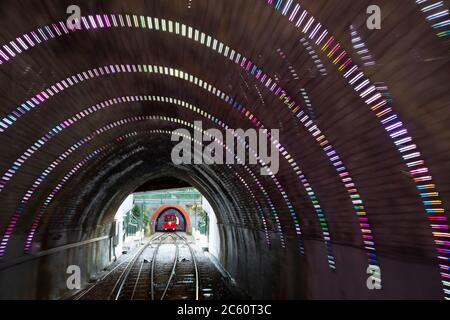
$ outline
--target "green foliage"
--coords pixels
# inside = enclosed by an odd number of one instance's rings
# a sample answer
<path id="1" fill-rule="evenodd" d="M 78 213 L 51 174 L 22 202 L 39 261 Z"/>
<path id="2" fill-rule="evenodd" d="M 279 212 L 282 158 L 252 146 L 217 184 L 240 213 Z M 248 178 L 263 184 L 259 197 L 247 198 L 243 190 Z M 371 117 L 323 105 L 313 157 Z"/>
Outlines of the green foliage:
<path id="1" fill-rule="evenodd" d="M 207 225 L 206 218 L 202 219 L 198 222 L 198 229 L 201 234 L 206 234 L 207 232 Z"/>
<path id="2" fill-rule="evenodd" d="M 132 214 L 137 221 L 141 220 L 140 219 L 140 207 L 139 209 L 138 205 L 134 205 L 132 209 Z"/>
<path id="3" fill-rule="evenodd" d="M 150 211 L 148 207 L 146 206 L 145 206 L 141 209 L 143 209 L 143 216 L 142 220 L 144 229 L 148 232 L 150 217 Z M 141 210 L 140 206 L 136 205 L 134 205 L 131 211 L 131 215 L 133 216 L 133 220 L 139 223 L 140 223 L 141 215 Z"/>
<path id="4" fill-rule="evenodd" d="M 148 211 L 146 212 L 144 212 L 143 221 L 144 225 L 147 225 L 149 223 L 150 219 L 150 215 Z"/>

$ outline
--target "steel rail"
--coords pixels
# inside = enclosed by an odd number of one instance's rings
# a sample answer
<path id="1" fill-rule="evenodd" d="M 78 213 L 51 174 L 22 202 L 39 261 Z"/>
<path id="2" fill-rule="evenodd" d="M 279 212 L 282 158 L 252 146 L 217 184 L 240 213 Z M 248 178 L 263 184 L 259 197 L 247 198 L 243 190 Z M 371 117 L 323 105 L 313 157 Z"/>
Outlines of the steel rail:
<path id="1" fill-rule="evenodd" d="M 132 293 L 130 300 L 133 300 L 137 286 L 137 284 L 138 284 L 141 273 L 144 263 L 144 261 L 142 261 L 140 267 L 137 277 L 136 281 L 135 282 Z"/>
<path id="2" fill-rule="evenodd" d="M 151 300 L 155 300 L 154 297 L 155 297 L 154 284 L 154 273 L 156 261 L 157 254 L 162 243 L 163 239 L 161 239 L 159 243 L 153 253 L 151 267 L 151 276 L 150 274 L 151 280 Z M 170 233 L 164 240 L 171 236 Z"/>
<path id="3" fill-rule="evenodd" d="M 195 272 L 195 300 L 199 300 L 199 273 L 198 266 L 195 255 L 194 251 L 190 244 L 189 244 L 187 239 L 180 235 L 175 232 L 175 233 L 178 237 L 182 239 L 187 246 L 189 250 L 193 261 Z"/>
<path id="4" fill-rule="evenodd" d="M 174 238 L 174 243 L 176 247 L 175 256 L 171 273 L 166 285 L 166 286 L 161 296 L 160 300 L 163 300 L 169 288 L 171 282 L 175 273 L 176 267 L 178 262 L 179 252 L 179 247 L 177 242 L 175 241 L 178 239 Z"/>
<path id="5" fill-rule="evenodd" d="M 88 293 L 99 284 L 104 280 L 112 273 L 118 268 L 130 260 L 125 260 L 117 265 L 94 283 L 94 284 L 84 290 L 74 298 L 74 300 L 78 300 L 85 296 Z M 134 256 L 130 259 L 133 259 L 138 253 L 137 251 Z"/>

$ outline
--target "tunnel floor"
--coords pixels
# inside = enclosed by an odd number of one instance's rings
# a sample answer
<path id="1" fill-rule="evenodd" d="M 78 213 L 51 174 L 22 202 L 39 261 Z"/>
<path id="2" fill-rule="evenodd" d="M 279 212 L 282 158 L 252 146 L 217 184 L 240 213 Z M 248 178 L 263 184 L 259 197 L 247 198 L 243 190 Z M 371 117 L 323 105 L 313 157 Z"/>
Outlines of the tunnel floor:
<path id="1" fill-rule="evenodd" d="M 192 237 L 183 232 L 172 232 L 162 233 L 158 232 L 150 238 L 145 239 L 141 244 L 126 254 L 122 255 L 101 274 L 86 287 L 69 299 L 76 300 L 219 300 L 242 299 L 248 298 L 243 291 L 230 282 L 217 268 L 207 255 L 196 244 Z"/>

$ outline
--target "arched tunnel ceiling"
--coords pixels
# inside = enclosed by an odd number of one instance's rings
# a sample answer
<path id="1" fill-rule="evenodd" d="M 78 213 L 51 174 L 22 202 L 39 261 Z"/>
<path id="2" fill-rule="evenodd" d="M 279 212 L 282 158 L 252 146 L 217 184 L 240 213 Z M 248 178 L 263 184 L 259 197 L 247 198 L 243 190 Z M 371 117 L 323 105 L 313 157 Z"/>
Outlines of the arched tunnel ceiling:
<path id="1" fill-rule="evenodd" d="M 448 206 L 450 199 L 449 97 L 448 82 L 449 67 L 448 40 L 436 33 L 415 2 L 383 1 L 383 28 L 375 31 L 365 28 L 367 1 L 308 1 L 251 1 L 224 0 L 160 1 L 80 1 L 83 29 L 72 32 L 64 26 L 69 1 L 16 1 L 3 4 L 0 14 L 0 135 L 2 154 L 0 161 L 1 240 L 0 257 L 5 262 L 33 252 L 33 241 L 40 241 L 44 249 L 88 237 L 98 226 L 109 222 L 123 199 L 138 188 L 185 184 L 197 186 L 213 205 L 222 224 L 256 231 L 267 249 L 287 251 L 301 263 L 320 264 L 323 272 L 338 273 L 350 265 L 364 275 L 368 266 L 379 267 L 388 279 L 395 277 L 400 267 L 391 260 L 419 263 L 424 273 L 416 288 L 428 282 L 433 295 L 450 297 Z M 203 129 L 248 128 L 280 129 L 279 141 L 271 141 L 281 153 L 279 173 L 261 177 L 259 165 L 172 165 L 170 132 L 178 128 L 194 129 L 194 121 L 203 120 Z M 347 256 L 342 247 L 354 248 L 357 252 Z"/>
<path id="2" fill-rule="evenodd" d="M 183 188 L 191 186 L 186 182 L 182 180 L 169 176 L 166 177 L 161 177 L 160 179 L 156 179 L 150 182 L 146 183 L 145 183 L 136 189 L 135 192 L 142 192 L 158 190 L 170 189 L 177 188 Z"/>

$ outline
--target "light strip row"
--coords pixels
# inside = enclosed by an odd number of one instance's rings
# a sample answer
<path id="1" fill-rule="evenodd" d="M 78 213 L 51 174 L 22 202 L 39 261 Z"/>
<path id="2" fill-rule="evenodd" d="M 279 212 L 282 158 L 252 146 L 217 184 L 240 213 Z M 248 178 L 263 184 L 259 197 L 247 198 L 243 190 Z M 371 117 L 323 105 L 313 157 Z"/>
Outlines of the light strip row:
<path id="1" fill-rule="evenodd" d="M 180 119 L 162 116 L 140 116 L 138 121 L 149 120 L 160 120 L 169 121 L 182 124 L 195 129 L 196 130 L 200 130 L 202 129 L 185 121 Z M 30 249 L 35 232 L 38 227 L 41 217 L 44 212 L 46 207 L 49 205 L 47 204 L 38 218 L 33 221 L 32 228 L 29 233 L 30 237 L 27 238 L 26 248 Z M 251 172 L 252 177 L 256 178 L 253 173 L 244 163 L 240 158 L 236 156 L 232 153 L 239 163 L 243 164 L 247 171 Z M 267 224 L 263 224 L 265 228 L 266 238 L 267 240 L 269 237 L 267 229 Z M 279 219 L 277 215 L 276 210 L 271 211 L 276 214 L 276 219 L 279 224 Z M 232 151 L 226 147 L 227 153 Z M 224 127 L 227 126 L 220 122 L 220 125 Z M 280 239 L 284 242 L 284 237 Z M 108 125 L 104 127 L 109 127 L 112 125 Z M 112 123 L 120 122 L 122 120 Z M 271 199 L 269 203 L 272 203 Z M 279 229 L 281 232 L 281 227 Z M 137 117 L 133 117 L 133 119 Z M 270 241 L 268 244 L 270 245 Z M 224 146 L 223 144 L 220 145 Z M 160 132 L 162 131 L 157 131 Z"/>
<path id="2" fill-rule="evenodd" d="M 155 73 L 179 78 L 192 83 L 212 93 L 238 110 L 256 126 L 264 130 L 264 127 L 256 117 L 239 103 L 231 98 L 223 92 L 210 84 L 196 77 L 179 70 L 161 66 L 143 65 L 109 65 L 79 73 L 53 85 L 48 88 L 60 88 L 55 94 L 59 93 L 69 87 L 73 86 L 82 81 L 109 74 L 129 72 L 138 72 Z M 69 126 L 86 115 L 90 110 L 86 110 L 57 126 L 40 139 L 21 156 L 16 160 L 11 168 L 4 174 L 0 180 L 0 193 L 6 185 L 27 159 L 39 148 L 49 140 L 53 135 L 58 133 L 67 126 Z M 326 220 L 324 213 L 314 192 L 306 177 L 291 156 L 279 142 L 271 140 L 272 142 L 289 163 L 304 187 L 311 201 L 320 224 L 323 226 L 323 220 Z M 329 264 L 331 268 L 335 268 L 335 263 L 333 254 L 331 250 L 331 240 L 329 230 L 322 234 L 327 247 Z M 297 235 L 301 235 L 300 225 L 294 211 L 293 206 L 289 203 L 291 215 L 296 224 L 295 228 Z M 37 108 L 44 102 L 48 100 L 52 95 L 47 95 L 45 100 L 43 98 L 40 104 L 35 104 L 33 108 Z M 78 82 L 69 80 L 78 78 Z M 284 191 L 280 184 L 280 192 Z M 23 104 L 31 102 L 29 100 Z M 327 224 L 326 229 L 329 229 Z"/>
<path id="3" fill-rule="evenodd" d="M 321 74 L 323 76 L 327 76 L 327 71 L 322 61 L 316 52 L 313 47 L 306 38 L 301 38 L 300 41 L 307 51 L 313 60 L 318 70 Z"/>
<path id="4" fill-rule="evenodd" d="M 350 27 L 351 41 L 353 48 L 355 51 L 360 57 L 364 66 L 369 67 L 375 65 L 375 62 L 369 50 L 354 26 L 352 24 Z"/>
<path id="5" fill-rule="evenodd" d="M 0 257 L 4 256 L 8 242 L 17 223 L 24 210 L 25 205 L 38 187 L 51 173 L 55 169 L 67 158 L 74 152 L 87 143 L 94 139 L 98 135 L 119 126 L 138 121 L 151 120 L 151 117 L 139 116 L 123 119 L 109 124 L 95 131 L 86 137 L 80 140 L 71 146 L 49 165 L 39 176 L 25 194 L 16 210 L 10 219 L 5 232 L 0 243 Z"/>
<path id="6" fill-rule="evenodd" d="M 39 139 L 39 141 L 45 141 L 45 143 L 58 134 L 65 128 L 72 125 L 86 116 L 103 109 L 120 103 L 143 101 L 164 101 L 169 102 L 169 100 L 174 102 L 176 101 L 168 98 L 156 96 L 124 96 L 105 101 L 86 109 L 78 113 L 74 116 L 62 122 L 58 127 L 63 129 L 45 136 L 46 138 Z M 14 214 L 10 220 L 1 243 L 0 250 L 0 256 L 3 256 L 7 243 L 17 221 L 24 209 L 24 207 L 38 187 L 48 175 L 62 160 L 59 160 L 57 163 L 55 162 L 36 179 L 31 188 L 26 192 Z M 197 108 L 189 104 L 190 109 L 196 112 L 214 119 L 211 121 L 220 121 L 208 115 L 198 108 Z M 175 100 L 182 106 L 186 107 L 189 105 L 185 101 Z M 279 222 L 277 215 L 275 219 Z M 278 230 L 282 230 L 280 226 Z"/>
<path id="7" fill-rule="evenodd" d="M 78 172 L 91 160 L 97 157 L 100 159 L 105 155 L 103 154 L 113 146 L 113 143 L 110 143 L 99 148 L 92 152 L 86 157 L 72 168 L 58 183 L 56 187 L 52 190 L 43 203 L 40 207 L 36 216 L 26 236 L 24 247 L 24 253 L 26 254 L 30 253 L 34 236 L 36 232 L 42 217 L 48 207 L 51 203 L 54 198 L 57 194 L 64 186 L 67 181 L 74 175 Z M 144 147 L 140 147 L 136 149 L 130 154 L 137 153 L 145 149 Z M 27 203 L 23 202 L 22 204 L 23 206 Z"/>
<path id="8" fill-rule="evenodd" d="M 151 29 L 162 31 L 173 32 L 179 35 L 193 39 L 198 42 L 209 47 L 238 64 L 245 70 L 254 76 L 285 103 L 289 98 L 284 90 L 280 87 L 267 75 L 263 73 L 261 69 L 245 57 L 239 53 L 213 38 L 189 26 L 168 20 L 142 16 L 118 15 L 110 14 L 112 15 L 99 15 L 82 17 L 83 25 L 85 29 L 90 29 L 114 27 L 133 27 Z M 349 193 L 349 197 L 353 204 L 361 226 L 361 230 L 363 239 L 370 263 L 377 264 L 375 249 L 371 230 L 361 197 L 354 186 L 353 180 L 334 149 L 319 129 L 310 120 L 307 115 L 302 117 L 302 123 L 315 138 L 337 170 L 345 187 Z M 43 29 L 38 29 L 44 41 L 56 37 L 51 28 L 47 27 Z M 64 23 L 59 23 L 62 33 L 57 24 L 51 24 L 58 37 L 68 32 L 65 29 Z M 286 103 L 295 114 L 301 109 L 298 105 Z M 312 34 L 315 35 L 321 26 L 314 28 Z M 4 118 L 7 124 L 12 121 L 9 116 Z M 49 37 L 45 36 L 45 31 L 49 33 Z M 11 117 L 20 116 L 20 112 Z M 311 18 L 307 25 L 311 25 L 312 21 Z M 4 125 L 0 121 L 0 127 Z M 301 116 L 301 111 L 297 116 Z M 37 35 L 35 31 L 33 35 Z"/>
<path id="9" fill-rule="evenodd" d="M 445 5 L 444 1 L 422 0 L 415 0 L 421 11 L 425 16 L 426 20 L 430 23 L 436 34 L 440 38 L 444 38 L 450 35 L 450 16 L 448 7 Z"/>
<path id="10" fill-rule="evenodd" d="M 438 192 L 423 158 L 400 118 L 393 110 L 393 106 L 388 102 L 365 75 L 363 71 L 355 64 L 345 51 L 338 54 L 341 49 L 341 45 L 335 41 L 333 36 L 326 38 L 328 31 L 324 29 L 320 35 L 311 33 L 309 37 L 316 45 L 321 46 L 321 50 L 338 68 L 351 87 L 355 90 L 378 119 L 398 150 L 410 174 L 425 208 L 425 212 L 428 218 L 436 246 L 436 251 L 439 264 L 441 278 L 445 298 L 450 300 L 450 275 L 449 271 L 450 267 L 450 241 L 447 241 L 450 237 L 448 221 Z M 301 32 L 305 33 L 309 30 L 301 25 L 296 25 Z M 318 23 L 314 29 L 323 27 Z M 267 2 L 270 6 L 273 2 L 269 0 Z"/>

